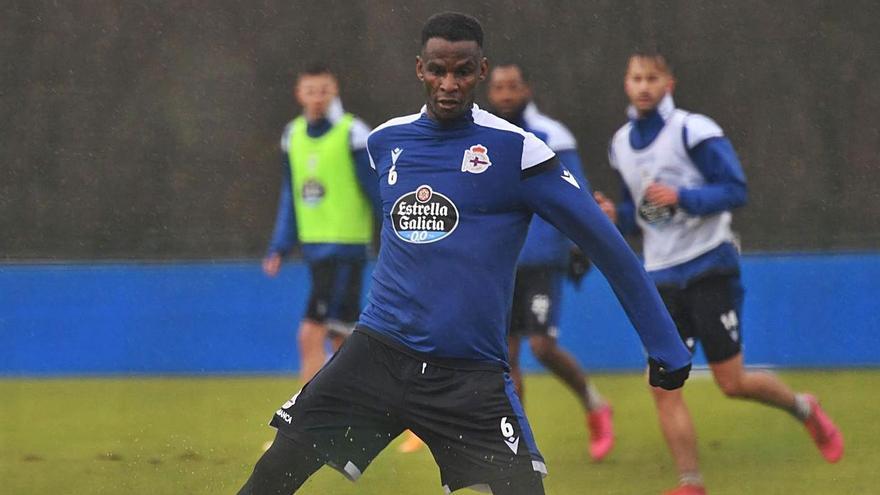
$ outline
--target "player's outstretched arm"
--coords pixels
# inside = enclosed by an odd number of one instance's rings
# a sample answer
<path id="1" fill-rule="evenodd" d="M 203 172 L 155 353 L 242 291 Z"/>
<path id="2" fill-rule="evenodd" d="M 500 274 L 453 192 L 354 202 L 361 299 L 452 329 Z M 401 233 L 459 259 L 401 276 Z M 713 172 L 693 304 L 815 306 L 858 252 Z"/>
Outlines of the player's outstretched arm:
<path id="1" fill-rule="evenodd" d="M 614 225 L 607 219 L 589 193 L 558 161 L 551 160 L 526 171 L 520 184 L 520 194 L 527 206 L 576 242 L 606 277 L 637 332 L 650 357 L 658 363 L 658 385 L 673 388 L 684 383 L 687 373 L 671 373 L 690 366 L 691 355 L 682 342 L 674 325 L 654 286 L 638 260 Z"/>

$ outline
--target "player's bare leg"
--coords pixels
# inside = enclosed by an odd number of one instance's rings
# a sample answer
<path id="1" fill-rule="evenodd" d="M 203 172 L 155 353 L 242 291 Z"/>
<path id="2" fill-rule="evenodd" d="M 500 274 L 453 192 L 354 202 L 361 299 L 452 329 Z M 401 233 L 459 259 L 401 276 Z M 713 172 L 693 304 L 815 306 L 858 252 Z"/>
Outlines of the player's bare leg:
<path id="1" fill-rule="evenodd" d="M 320 369 L 324 364 L 326 360 L 326 353 L 324 347 L 328 332 L 325 326 L 314 321 L 306 319 L 301 322 L 297 338 L 300 357 L 300 374 L 303 384 L 307 383 Z"/>
<path id="2" fill-rule="evenodd" d="M 572 355 L 558 345 L 558 340 L 548 335 L 538 334 L 529 336 L 529 342 L 532 352 L 541 364 L 562 380 L 576 395 L 587 413 L 587 424 L 590 431 L 590 455 L 592 459 L 598 461 L 603 459 L 613 448 L 614 439 L 611 407 L 591 384 L 588 378 Z"/>
<path id="3" fill-rule="evenodd" d="M 744 366 L 742 353 L 720 363 L 709 363 L 716 382 L 725 395 L 732 398 L 750 399 L 786 410 L 804 423 L 823 456 L 831 463 L 839 460 L 843 452 L 843 439 L 838 429 L 819 406 L 817 400 L 809 394 L 797 394 L 775 375 L 771 373 L 758 371 L 747 371 Z"/>
<path id="4" fill-rule="evenodd" d="M 746 371 L 743 362 L 743 355 L 740 353 L 724 361 L 709 364 L 716 382 L 723 393 L 727 396 L 733 398 L 750 399 L 795 413 L 795 393 L 774 374 L 761 371 Z"/>
<path id="5" fill-rule="evenodd" d="M 334 352 L 338 351 L 341 346 L 344 342 L 347 336 L 336 332 L 330 332 L 329 335 L 331 346 Z"/>
<path id="6" fill-rule="evenodd" d="M 658 417 L 661 429 L 679 474 L 680 486 L 667 494 L 683 495 L 704 493 L 702 477 L 699 468 L 696 434 L 689 410 L 684 400 L 681 389 L 670 391 L 659 388 L 652 388 L 651 390 L 658 413 Z"/>

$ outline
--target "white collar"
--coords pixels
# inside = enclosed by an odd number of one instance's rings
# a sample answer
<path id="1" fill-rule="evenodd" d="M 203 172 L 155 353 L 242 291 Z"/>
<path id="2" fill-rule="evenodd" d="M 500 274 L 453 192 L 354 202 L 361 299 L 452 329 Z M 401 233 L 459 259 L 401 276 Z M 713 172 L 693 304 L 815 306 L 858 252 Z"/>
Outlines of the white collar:
<path id="1" fill-rule="evenodd" d="M 473 113 L 474 112 L 480 110 L 479 106 L 475 103 L 474 103 L 471 109 Z M 422 114 L 426 114 L 427 109 L 427 105 L 423 105 L 421 108 L 420 113 Z"/>
<path id="2" fill-rule="evenodd" d="M 657 112 L 664 121 L 667 121 L 675 109 L 675 105 L 671 93 L 667 93 L 663 98 L 657 108 Z M 638 113 L 633 105 L 629 105 L 627 109 L 627 115 L 629 119 L 634 120 L 638 118 Z"/>

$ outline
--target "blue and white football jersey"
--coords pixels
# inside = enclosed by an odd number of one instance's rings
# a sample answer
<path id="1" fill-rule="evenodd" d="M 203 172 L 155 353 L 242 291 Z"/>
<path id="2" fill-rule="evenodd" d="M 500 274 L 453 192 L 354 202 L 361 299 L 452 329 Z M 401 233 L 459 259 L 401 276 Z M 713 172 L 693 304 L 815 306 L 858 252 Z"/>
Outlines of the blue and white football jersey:
<path id="1" fill-rule="evenodd" d="M 540 112 L 535 103 L 531 102 L 525 106 L 519 121 L 513 120 L 515 124 L 532 133 L 548 145 L 557 155 L 566 167 L 585 188 L 584 194 L 592 195 L 578 156 L 576 139 L 569 129 L 560 122 Z M 562 269 L 567 268 L 571 243 L 561 232 L 537 215 L 532 221 L 522 250 L 518 260 L 519 266 L 532 266 Z"/>
<path id="2" fill-rule="evenodd" d="M 649 354 L 675 370 L 689 363 L 690 357 L 648 277 L 621 236 L 582 189 L 582 185 L 557 161 L 553 152 L 539 138 L 475 106 L 466 116 L 453 123 L 441 124 L 430 119 L 425 112 L 391 120 L 375 129 L 368 138 L 368 153 L 378 176 L 383 215 L 380 251 L 367 304 L 358 323 L 416 351 L 437 358 L 470 360 L 506 364 L 506 339 L 516 263 L 533 213 L 538 213 L 577 242 L 607 276 L 641 336 Z"/>

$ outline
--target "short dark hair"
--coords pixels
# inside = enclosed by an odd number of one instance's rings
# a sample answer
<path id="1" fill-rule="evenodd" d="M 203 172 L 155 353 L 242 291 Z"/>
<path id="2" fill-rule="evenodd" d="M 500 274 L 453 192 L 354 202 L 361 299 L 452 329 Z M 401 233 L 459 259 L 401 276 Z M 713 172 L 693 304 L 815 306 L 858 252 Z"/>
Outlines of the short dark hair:
<path id="1" fill-rule="evenodd" d="M 492 70 L 503 68 L 516 68 L 519 72 L 524 83 L 530 84 L 530 76 L 527 70 L 521 65 L 519 63 L 507 61 L 502 61 L 501 63 L 497 63 L 493 66 Z"/>
<path id="2" fill-rule="evenodd" d="M 333 71 L 325 63 L 321 62 L 314 62 L 307 65 L 304 70 L 300 71 L 299 77 L 306 76 L 329 75 L 335 77 Z"/>
<path id="3" fill-rule="evenodd" d="M 429 39 L 436 37 L 449 41 L 474 41 L 481 49 L 483 45 L 483 31 L 480 22 L 472 16 L 466 14 L 455 12 L 443 12 L 431 16 L 426 22 L 422 30 L 421 37 L 421 43 L 423 48 Z"/>
<path id="4" fill-rule="evenodd" d="M 655 48 L 641 48 L 632 52 L 628 60 L 627 65 L 634 59 L 642 59 L 651 61 L 661 70 L 674 77 L 673 67 L 665 55 Z"/>

